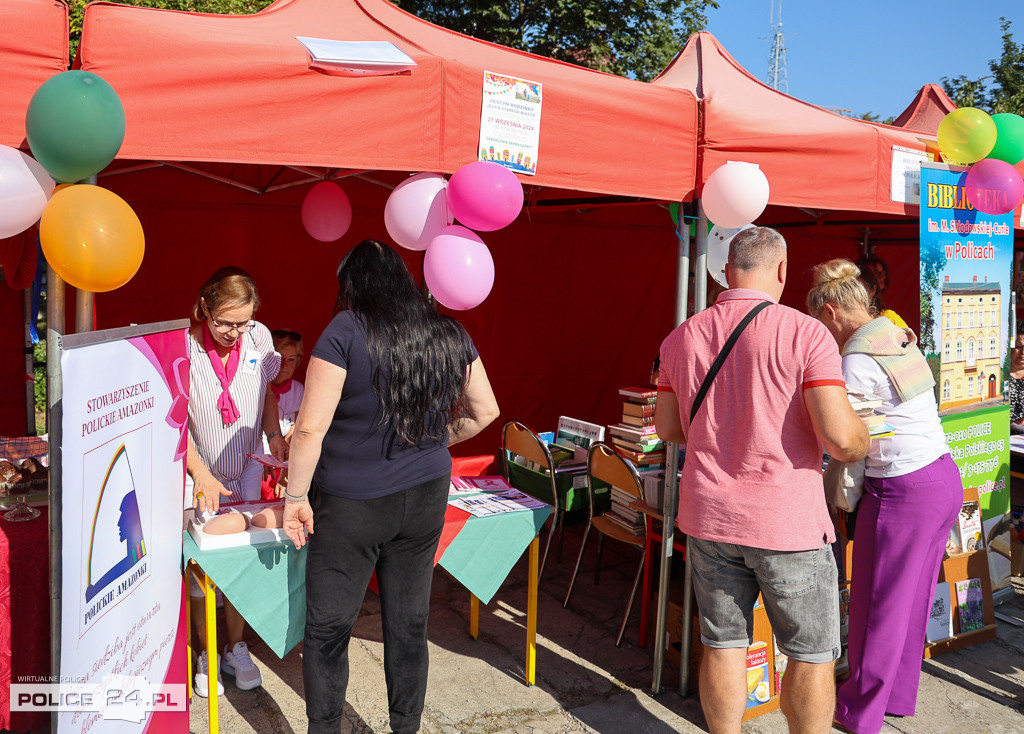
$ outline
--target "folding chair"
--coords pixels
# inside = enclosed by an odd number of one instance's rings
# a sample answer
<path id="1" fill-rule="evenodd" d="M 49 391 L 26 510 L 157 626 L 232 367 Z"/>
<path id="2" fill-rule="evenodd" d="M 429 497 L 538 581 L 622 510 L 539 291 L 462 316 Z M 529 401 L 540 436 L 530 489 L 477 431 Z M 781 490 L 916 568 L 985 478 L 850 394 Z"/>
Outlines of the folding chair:
<path id="1" fill-rule="evenodd" d="M 509 421 L 502 429 L 502 448 L 501 453 L 505 478 L 510 484 L 526 494 L 553 505 L 552 521 L 538 571 L 538 583 L 543 573 L 553 535 L 558 530 L 561 544 L 561 530 L 564 523 L 564 513 L 560 502 L 555 480 L 554 462 L 548 448 L 536 433 L 518 421 Z M 549 487 L 542 487 L 530 482 L 517 481 L 512 474 L 512 454 L 533 463 L 538 467 L 537 471 L 546 476 Z"/>
<path id="2" fill-rule="evenodd" d="M 598 531 L 598 541 L 595 571 L 595 586 L 599 581 L 604 536 L 607 536 L 637 548 L 640 552 L 639 564 L 615 646 L 620 646 L 628 618 L 640 583 L 646 560 L 646 522 L 643 531 L 637 536 L 602 514 L 594 516 L 594 485 L 596 479 L 604 482 L 636 499 L 643 498 L 642 484 L 634 466 L 607 444 L 598 442 L 592 445 L 588 454 L 588 489 L 590 493 L 589 516 L 575 569 L 573 573 L 563 607 L 567 607 L 581 566 L 591 527 Z"/>

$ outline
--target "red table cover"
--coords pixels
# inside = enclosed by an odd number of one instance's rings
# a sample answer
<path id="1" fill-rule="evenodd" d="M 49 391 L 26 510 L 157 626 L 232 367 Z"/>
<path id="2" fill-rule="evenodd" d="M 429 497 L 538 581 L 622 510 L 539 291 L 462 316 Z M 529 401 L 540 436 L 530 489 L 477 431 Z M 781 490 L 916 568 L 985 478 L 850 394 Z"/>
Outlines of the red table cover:
<path id="1" fill-rule="evenodd" d="M 10 712 L 10 684 L 29 677 L 40 683 L 50 674 L 49 544 L 47 507 L 41 507 L 41 516 L 21 523 L 0 520 L 0 728 L 19 732 L 49 730 L 50 719 L 48 712 Z"/>

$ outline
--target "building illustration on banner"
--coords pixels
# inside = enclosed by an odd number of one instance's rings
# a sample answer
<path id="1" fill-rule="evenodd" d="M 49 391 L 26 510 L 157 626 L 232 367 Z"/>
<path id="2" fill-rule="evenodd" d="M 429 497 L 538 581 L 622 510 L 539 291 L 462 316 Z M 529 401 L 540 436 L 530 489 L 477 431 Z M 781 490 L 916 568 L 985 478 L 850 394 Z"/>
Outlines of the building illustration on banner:
<path id="1" fill-rule="evenodd" d="M 140 442 L 120 437 L 95 449 L 86 465 L 85 487 L 98 486 L 91 522 L 83 536 L 88 545 L 82 550 L 85 561 L 83 585 L 84 608 L 82 633 L 86 632 L 105 611 L 130 594 L 149 574 L 145 528 L 149 526 L 149 518 L 143 515 L 130 455 L 144 450 Z M 148 482 L 138 488 L 148 491 Z M 140 465 L 148 467 L 149 461 L 142 461 Z M 138 479 L 145 475 L 140 471 Z"/>
<path id="2" fill-rule="evenodd" d="M 972 282 L 950 282 L 948 274 L 941 288 L 941 355 L 938 385 L 940 410 L 977 404 L 989 400 L 1002 400 L 1004 375 L 1002 368 L 1001 332 L 1003 311 L 1000 282 L 989 282 L 987 276 L 973 276 Z"/>

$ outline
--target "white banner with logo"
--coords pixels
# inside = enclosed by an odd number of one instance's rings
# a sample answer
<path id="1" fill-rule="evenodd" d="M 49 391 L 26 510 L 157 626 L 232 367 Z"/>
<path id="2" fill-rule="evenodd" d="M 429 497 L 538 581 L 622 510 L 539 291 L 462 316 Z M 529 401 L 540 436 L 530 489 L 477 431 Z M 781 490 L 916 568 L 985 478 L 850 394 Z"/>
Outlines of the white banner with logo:
<path id="1" fill-rule="evenodd" d="M 63 350 L 62 533 L 62 594 L 59 726 L 59 732 L 149 732 L 187 727 L 183 642 L 180 509 L 182 502 L 187 434 L 188 358 L 185 328 L 173 321 L 175 328 L 146 334 L 147 326 L 116 332 L 122 336 Z"/>

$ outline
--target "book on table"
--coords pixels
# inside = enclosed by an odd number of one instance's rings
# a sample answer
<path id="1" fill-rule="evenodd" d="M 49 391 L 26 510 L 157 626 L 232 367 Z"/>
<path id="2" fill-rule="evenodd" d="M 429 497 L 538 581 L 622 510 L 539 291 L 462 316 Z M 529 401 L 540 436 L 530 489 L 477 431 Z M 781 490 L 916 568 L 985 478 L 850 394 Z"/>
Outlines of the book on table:
<path id="1" fill-rule="evenodd" d="M 623 415 L 628 415 L 640 417 L 654 416 L 655 407 L 655 403 L 637 403 L 630 401 L 623 402 Z"/>
<path id="2" fill-rule="evenodd" d="M 638 416 L 623 414 L 621 421 L 624 424 L 636 427 L 654 427 L 655 423 L 653 415 L 647 416 Z"/>
<path id="3" fill-rule="evenodd" d="M 579 448 L 588 450 L 592 444 L 604 440 L 605 430 L 603 426 L 565 416 L 560 416 L 556 427 L 554 444 L 571 449 Z"/>
<path id="4" fill-rule="evenodd" d="M 652 403 L 656 402 L 657 396 L 657 387 L 649 384 L 648 386 L 637 386 L 620 388 L 618 393 L 634 402 L 643 403 Z"/>
<path id="5" fill-rule="evenodd" d="M 611 436 L 618 436 L 625 439 L 638 442 L 642 440 L 658 439 L 655 425 L 641 426 L 634 426 L 622 423 L 608 426 L 608 431 Z"/>
<path id="6" fill-rule="evenodd" d="M 985 627 L 983 597 L 980 578 L 973 578 L 956 582 L 957 604 L 959 612 L 960 628 L 961 633 L 973 631 Z"/>
<path id="7" fill-rule="evenodd" d="M 636 453 L 646 453 L 657 450 L 664 449 L 664 442 L 659 439 L 651 441 L 634 442 L 617 436 L 612 436 L 611 440 L 614 445 Z"/>

